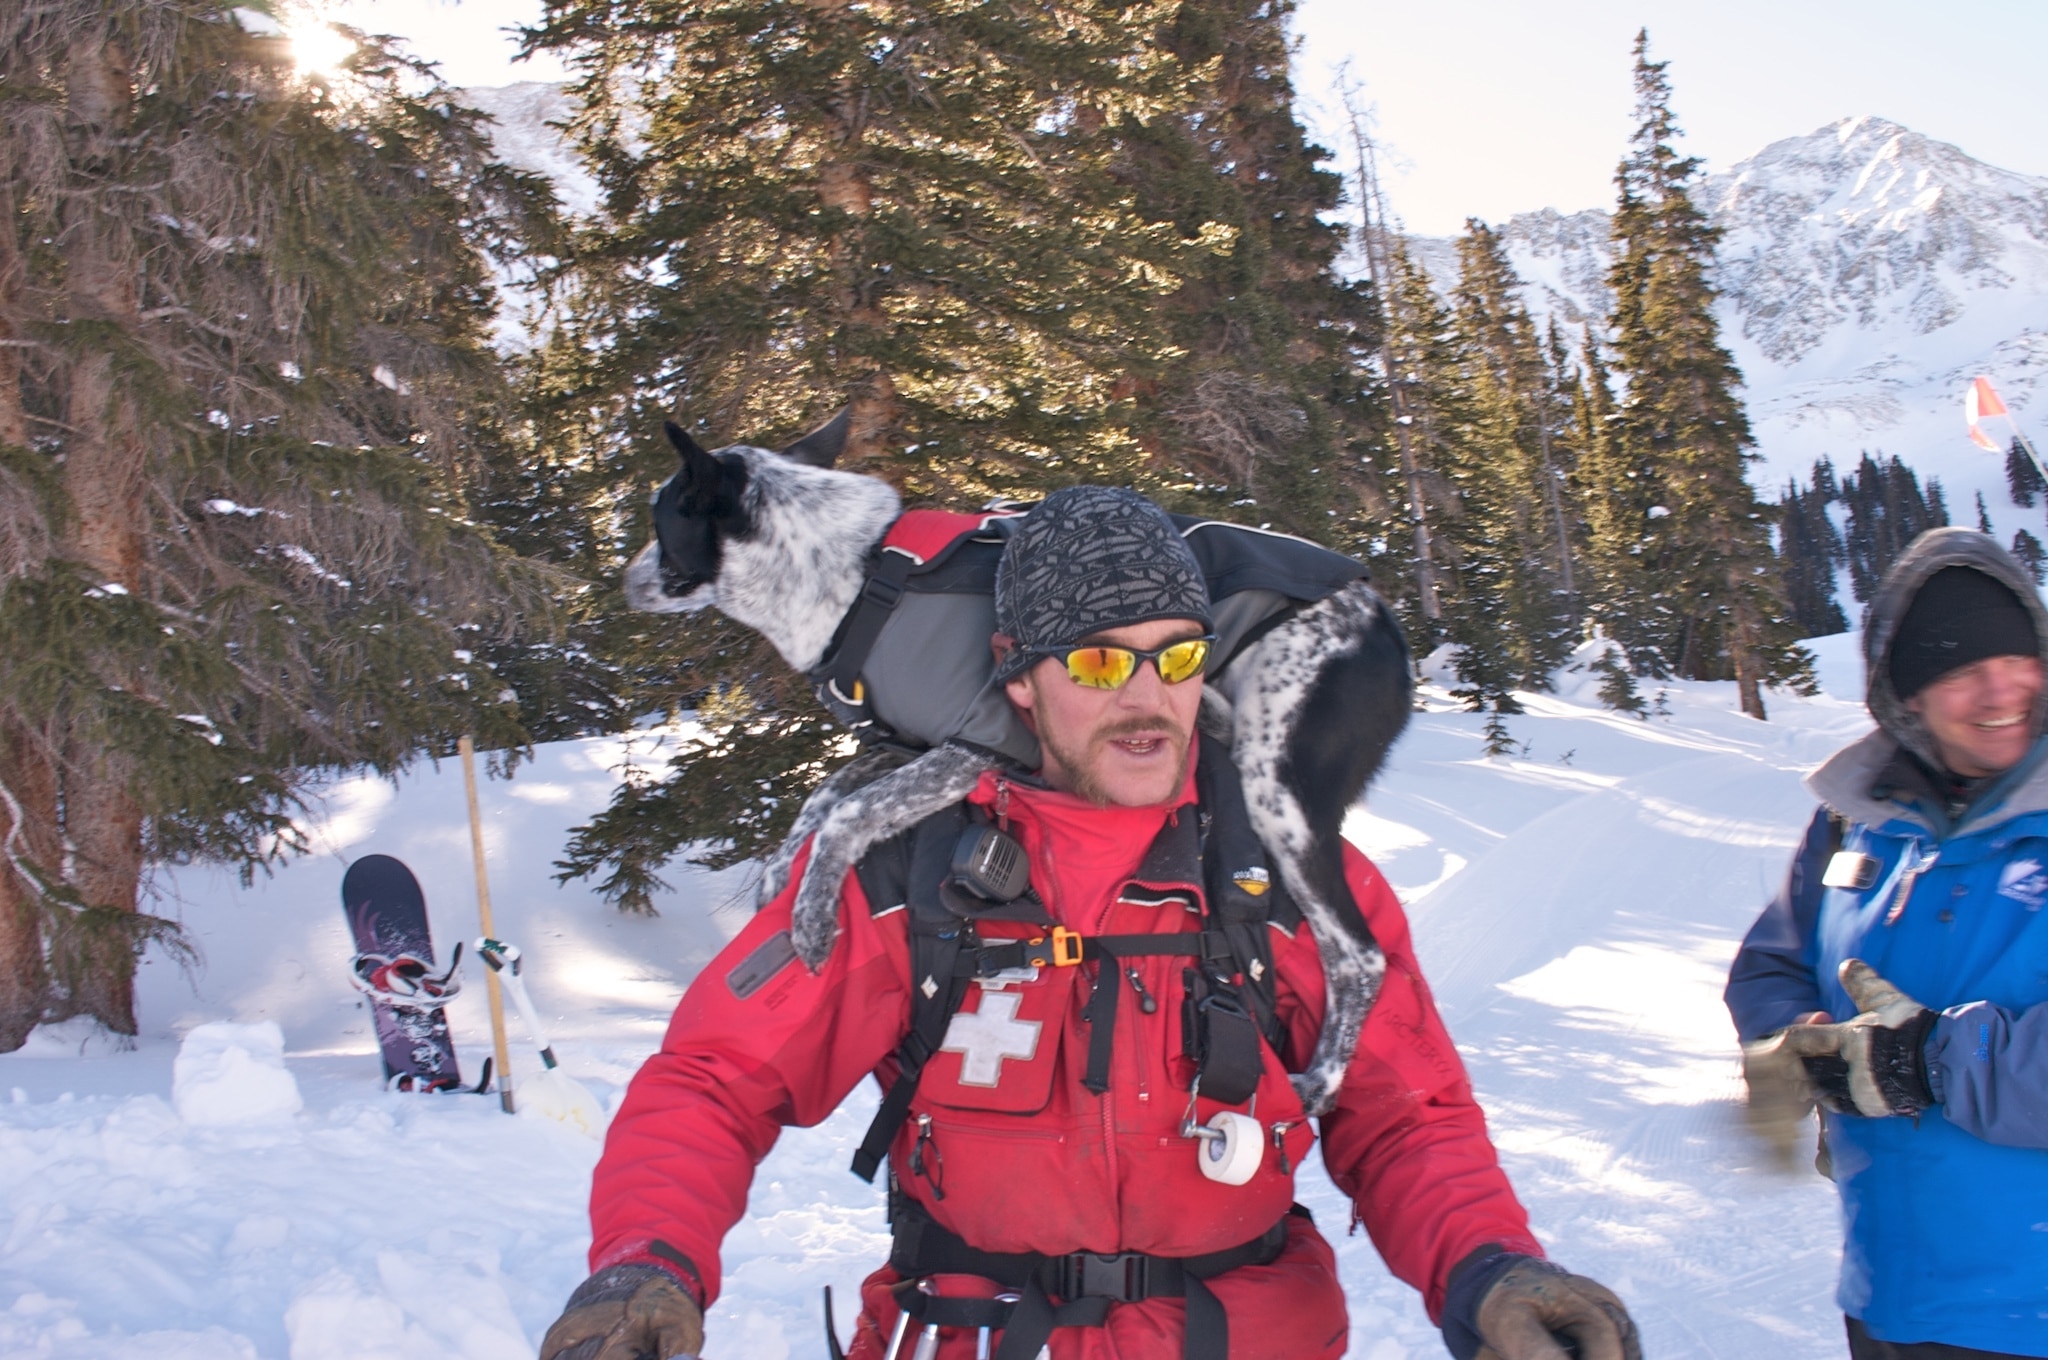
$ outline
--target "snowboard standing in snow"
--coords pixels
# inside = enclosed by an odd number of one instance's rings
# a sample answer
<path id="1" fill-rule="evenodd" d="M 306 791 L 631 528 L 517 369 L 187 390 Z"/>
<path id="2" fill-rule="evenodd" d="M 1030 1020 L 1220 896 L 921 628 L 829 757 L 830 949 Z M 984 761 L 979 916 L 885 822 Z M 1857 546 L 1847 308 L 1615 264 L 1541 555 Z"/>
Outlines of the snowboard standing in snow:
<path id="1" fill-rule="evenodd" d="M 441 1091 L 459 1089 L 461 1082 L 443 1003 L 458 991 L 459 943 L 449 969 L 437 976 L 423 893 L 411 871 L 396 858 L 374 854 L 358 858 L 345 873 L 341 891 L 356 950 L 350 980 L 370 999 L 388 1086 L 403 1090 Z"/>

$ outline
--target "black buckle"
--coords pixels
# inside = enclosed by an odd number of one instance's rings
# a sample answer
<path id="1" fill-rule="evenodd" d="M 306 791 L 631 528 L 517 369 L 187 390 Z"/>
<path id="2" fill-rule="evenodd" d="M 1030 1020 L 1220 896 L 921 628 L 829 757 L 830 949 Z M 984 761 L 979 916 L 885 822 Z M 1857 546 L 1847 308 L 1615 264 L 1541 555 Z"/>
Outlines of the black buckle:
<path id="1" fill-rule="evenodd" d="M 1086 1297 L 1101 1297 L 1124 1303 L 1141 1301 L 1149 1297 L 1150 1258 L 1141 1252 L 1104 1255 L 1083 1252 L 1070 1254 L 1059 1259 L 1058 1295 L 1068 1301 Z"/>

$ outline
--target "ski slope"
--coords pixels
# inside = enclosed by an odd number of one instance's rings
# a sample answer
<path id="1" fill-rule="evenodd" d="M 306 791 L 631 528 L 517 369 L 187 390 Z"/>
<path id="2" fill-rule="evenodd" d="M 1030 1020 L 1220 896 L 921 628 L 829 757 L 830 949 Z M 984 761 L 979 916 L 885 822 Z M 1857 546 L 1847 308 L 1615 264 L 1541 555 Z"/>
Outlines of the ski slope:
<path id="1" fill-rule="evenodd" d="M 248 888 L 212 870 L 164 872 L 160 888 L 205 955 L 196 977 L 151 960 L 141 983 L 142 1036 L 126 1049 L 75 1025 L 44 1031 L 0 1063 L 0 1356 L 120 1360 L 504 1360 L 528 1356 L 583 1270 L 585 1193 L 598 1144 L 560 1124 L 503 1115 L 491 1099 L 382 1093 L 370 1019 L 347 984 L 339 880 L 350 858 L 381 851 L 411 863 L 426 890 L 441 951 L 478 932 L 460 771 L 452 762 L 388 782 L 340 781 L 310 824 L 316 852 Z M 1841 1354 L 1840 1321 L 1831 1301 L 1839 1232 L 1832 1189 L 1814 1174 L 1776 1171 L 1740 1127 L 1739 1078 L 1719 987 L 1737 940 L 1776 881 L 1810 810 L 1799 776 L 1867 726 L 1849 638 L 1822 640 L 1822 676 L 1838 697 L 1772 696 L 1768 725 L 1740 716 L 1731 684 L 1671 685 L 1664 715 L 1643 721 L 1602 711 L 1581 673 L 1509 721 L 1520 751 L 1486 760 L 1479 725 L 1436 685 L 1347 834 L 1376 858 L 1409 905 L 1424 967 L 1471 1070 L 1505 1162 L 1553 1256 L 1612 1285 L 1632 1305 L 1656 1360 L 1816 1360 Z M 555 744 L 483 791 L 497 931 L 528 952 L 530 985 L 564 1066 L 612 1105 L 689 979 L 745 919 L 748 875 L 676 869 L 659 918 L 625 918 L 550 876 L 567 828 L 599 809 L 624 766 L 658 760 L 678 732 Z M 727 1290 L 709 1317 L 707 1357 L 821 1356 L 819 1288 L 834 1284 L 844 1338 L 855 1284 L 886 1252 L 879 1194 L 845 1171 L 875 1098 L 867 1089 L 818 1129 L 790 1132 L 759 1171 L 749 1219 L 727 1241 Z M 1318 1169 L 1303 1176 L 1303 1197 L 1337 1246 L 1351 1302 L 1353 1355 L 1368 1360 L 1443 1356 L 1415 1293 L 1390 1277 Z M 174 1102 L 172 1068 L 181 1037 L 203 1022 L 276 1022 L 302 1109 L 261 1114 L 188 1086 Z M 467 1076 L 490 1048 L 480 975 L 449 1008 Z M 537 1068 L 513 1018 L 515 1076 Z"/>

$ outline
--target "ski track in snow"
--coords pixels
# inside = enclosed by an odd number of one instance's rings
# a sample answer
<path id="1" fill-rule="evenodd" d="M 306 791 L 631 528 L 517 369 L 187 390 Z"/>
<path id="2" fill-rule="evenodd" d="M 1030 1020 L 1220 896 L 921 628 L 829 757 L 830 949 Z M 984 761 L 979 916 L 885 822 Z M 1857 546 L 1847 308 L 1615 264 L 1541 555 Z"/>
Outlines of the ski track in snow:
<path id="1" fill-rule="evenodd" d="M 347 984 L 339 880 L 348 860 L 375 850 L 404 858 L 422 879 L 441 953 L 477 931 L 461 785 L 453 765 L 418 768 L 399 783 L 339 781 L 312 833 L 317 852 L 246 889 L 213 870 L 165 872 L 161 886 L 206 955 L 194 980 L 152 960 L 140 988 L 144 1034 L 125 1050 L 75 1024 L 44 1031 L 0 1063 L 0 1355 L 60 1359 L 505 1360 L 528 1355 L 585 1268 L 585 1198 L 597 1143 L 547 1120 L 503 1117 L 492 1098 L 382 1094 L 368 1016 Z M 1814 1173 L 1774 1170 L 1740 1126 L 1738 1063 L 1719 991 L 1737 941 L 1776 882 L 1810 808 L 1799 775 L 1868 725 L 1857 703 L 1774 694 L 1769 725 L 1739 716 L 1731 685 L 1671 684 L 1667 717 L 1639 720 L 1599 709 L 1590 677 L 1570 677 L 1509 722 L 1522 750 L 1494 761 L 1481 756 L 1480 723 L 1434 688 L 1369 799 L 1346 825 L 1407 900 L 1424 969 L 1467 1062 L 1508 1170 L 1555 1258 L 1614 1287 L 1631 1305 L 1657 1360 L 1819 1360 L 1842 1351 L 1833 1291 L 1839 1232 L 1833 1191 Z M 677 733 L 556 744 L 483 792 L 498 931 L 528 952 L 530 984 L 564 1067 L 611 1105 L 661 1034 L 679 991 L 745 919 L 747 875 L 675 869 L 659 918 L 625 918 L 550 876 L 567 828 L 602 806 L 624 762 L 657 763 Z M 817 1129 L 790 1131 L 758 1172 L 748 1217 L 726 1242 L 726 1291 L 709 1316 L 707 1357 L 822 1355 L 820 1288 L 833 1285 L 844 1338 L 858 1282 L 887 1251 L 880 1196 L 845 1170 L 875 1102 L 868 1087 Z M 171 1104 L 171 1066 L 182 1034 L 219 1019 L 278 1022 L 305 1109 L 260 1122 L 190 1126 Z M 1300 1191 L 1337 1248 L 1351 1301 L 1353 1355 L 1364 1360 L 1433 1360 L 1445 1352 L 1414 1291 L 1389 1276 L 1364 1233 L 1345 1236 L 1349 1209 L 1313 1162 Z M 466 1076 L 490 1049 L 482 985 L 449 1007 Z M 536 1067 L 512 1016 L 515 1076 Z"/>

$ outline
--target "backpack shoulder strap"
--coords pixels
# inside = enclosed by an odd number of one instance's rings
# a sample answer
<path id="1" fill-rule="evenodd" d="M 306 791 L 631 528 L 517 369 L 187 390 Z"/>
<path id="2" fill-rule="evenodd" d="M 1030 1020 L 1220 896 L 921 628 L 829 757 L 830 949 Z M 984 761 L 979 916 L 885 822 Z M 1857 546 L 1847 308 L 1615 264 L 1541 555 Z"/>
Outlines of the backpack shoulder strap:
<path id="1" fill-rule="evenodd" d="M 1272 962 L 1270 927 L 1276 925 L 1291 935 L 1301 925 L 1302 915 L 1278 875 L 1271 872 L 1266 851 L 1251 826 L 1239 773 L 1222 744 L 1204 734 L 1197 764 L 1197 784 L 1203 830 L 1202 863 L 1206 899 L 1230 946 L 1231 955 L 1245 978 L 1258 1024 L 1277 1053 L 1283 1036 L 1277 1013 L 1277 980 Z"/>
<path id="2" fill-rule="evenodd" d="M 968 931 L 944 903 L 940 891 L 969 815 L 965 804 L 955 804 L 871 849 L 855 869 L 874 915 L 901 909 L 907 912 L 912 986 L 910 1028 L 897 1050 L 898 1072 L 852 1161 L 853 1172 L 871 1183 L 906 1117 L 925 1065 L 943 1041 L 952 1017 L 964 1002 L 969 970 L 959 966 Z"/>

